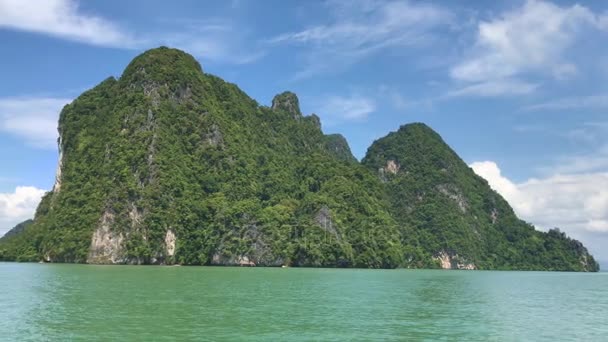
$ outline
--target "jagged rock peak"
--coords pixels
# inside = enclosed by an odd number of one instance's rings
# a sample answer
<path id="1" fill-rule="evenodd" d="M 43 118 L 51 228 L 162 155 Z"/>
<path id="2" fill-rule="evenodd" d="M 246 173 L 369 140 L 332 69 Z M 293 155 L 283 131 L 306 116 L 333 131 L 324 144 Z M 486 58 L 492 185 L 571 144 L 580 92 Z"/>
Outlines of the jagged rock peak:
<path id="1" fill-rule="evenodd" d="M 282 93 L 275 96 L 272 101 L 272 110 L 282 110 L 287 112 L 291 114 L 294 118 L 298 119 L 302 117 L 302 114 L 300 110 L 298 97 L 294 92 L 286 91 Z"/>
<path id="2" fill-rule="evenodd" d="M 203 72 L 202 68 L 198 61 L 191 55 L 178 49 L 177 49 L 162 46 L 158 48 L 148 50 L 134 58 L 125 69 L 121 77 L 121 81 L 131 83 L 137 83 L 143 80 L 161 83 L 165 83 L 173 81 L 184 81 Z"/>
<path id="3" fill-rule="evenodd" d="M 304 121 L 305 121 L 312 123 L 320 132 L 321 130 L 321 119 L 314 113 L 304 117 Z"/>
<path id="4" fill-rule="evenodd" d="M 321 129 L 321 122 L 319 116 L 318 116 L 314 113 L 310 115 L 305 117 L 305 118 L 311 122 L 319 129 Z"/>

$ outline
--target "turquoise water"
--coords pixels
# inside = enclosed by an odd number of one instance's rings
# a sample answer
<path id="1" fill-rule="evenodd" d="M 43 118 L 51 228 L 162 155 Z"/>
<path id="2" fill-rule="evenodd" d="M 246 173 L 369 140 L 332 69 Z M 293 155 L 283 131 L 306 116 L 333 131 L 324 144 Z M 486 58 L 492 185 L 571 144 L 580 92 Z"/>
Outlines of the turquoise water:
<path id="1" fill-rule="evenodd" d="M 44 340 L 61 341 L 71 340 L 92 341 L 127 340 L 148 341 L 197 340 L 255 340 L 259 341 L 306 340 L 477 340 L 481 341 L 564 340 L 608 341 L 608 273 L 491 272 L 473 271 L 314 269 L 122 266 L 62 265 L 0 263 L 0 339 L 10 341 Z"/>

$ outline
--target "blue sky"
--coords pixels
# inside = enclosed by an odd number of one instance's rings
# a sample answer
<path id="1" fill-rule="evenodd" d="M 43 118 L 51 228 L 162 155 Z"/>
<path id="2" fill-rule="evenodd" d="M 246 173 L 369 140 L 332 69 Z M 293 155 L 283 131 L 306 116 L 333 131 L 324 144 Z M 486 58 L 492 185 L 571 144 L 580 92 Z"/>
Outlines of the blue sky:
<path id="1" fill-rule="evenodd" d="M 128 62 L 142 51 L 162 45 L 180 48 L 196 56 L 205 71 L 235 83 L 260 103 L 268 105 L 275 94 L 288 89 L 298 94 L 303 112 L 319 114 L 325 132 L 345 134 L 356 157 L 361 158 L 372 141 L 408 122 L 422 121 L 436 129 L 467 163 L 509 201 L 521 217 L 543 229 L 556 226 L 585 242 L 599 259 L 608 260 L 608 61 L 608 2 L 542 1 L 276 1 L 87 1 L 59 0 L 37 1 L 0 0 L 0 76 L 0 157 L 0 234 L 31 214 L 44 191 L 52 188 L 57 161 L 56 120 L 62 106 L 109 76 L 119 77 Z"/>

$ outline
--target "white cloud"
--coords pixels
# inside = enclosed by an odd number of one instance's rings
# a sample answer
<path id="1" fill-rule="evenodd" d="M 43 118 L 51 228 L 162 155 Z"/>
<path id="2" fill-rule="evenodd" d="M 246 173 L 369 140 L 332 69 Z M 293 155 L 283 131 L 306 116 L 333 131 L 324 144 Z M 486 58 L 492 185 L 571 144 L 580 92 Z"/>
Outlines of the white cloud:
<path id="1" fill-rule="evenodd" d="M 374 112 L 376 108 L 375 100 L 367 97 L 355 95 L 345 97 L 341 96 L 332 96 L 326 99 L 319 107 L 319 114 L 323 117 L 326 124 L 331 125 L 337 122 L 350 121 L 361 121 L 366 119 L 370 113 Z"/>
<path id="2" fill-rule="evenodd" d="M 589 238 L 590 235 L 600 233 L 604 234 L 608 233 L 608 173 L 602 172 L 575 174 L 557 174 L 543 178 L 533 178 L 521 183 L 515 183 L 502 175 L 497 164 L 491 161 L 475 162 L 470 165 L 475 172 L 488 181 L 491 187 L 502 195 L 511 205 L 521 218 L 534 224 L 543 229 L 557 227 L 575 236 Z"/>
<path id="3" fill-rule="evenodd" d="M 557 227 L 566 232 L 571 236 L 582 241 L 590 250 L 598 260 L 608 261 L 608 173 L 602 172 L 575 174 L 557 174 L 543 178 L 531 179 L 521 183 L 515 183 L 502 175 L 497 164 L 491 161 L 475 162 L 470 165 L 476 173 L 488 181 L 491 187 L 503 196 L 513 208 L 519 217 L 534 224 L 539 228 L 545 230 L 550 228 Z"/>
<path id="4" fill-rule="evenodd" d="M 603 172 L 608 170 L 608 142 L 605 140 L 608 133 L 608 121 L 587 121 L 565 130 L 564 128 L 557 130 L 549 129 L 543 134 L 553 134 L 566 139 L 568 143 L 577 147 L 580 151 L 575 154 L 567 154 L 555 157 L 554 162 L 539 170 L 547 174 L 577 174 Z"/>
<path id="5" fill-rule="evenodd" d="M 0 236 L 1 236 L 17 224 L 28 219 L 33 218 L 36 208 L 46 191 L 35 187 L 27 186 L 18 186 L 13 193 L 0 193 Z"/>
<path id="6" fill-rule="evenodd" d="M 98 16 L 83 13 L 80 9 L 77 2 L 68 0 L 35 0 L 31 1 L 13 0 L 0 0 L 0 27 L 45 34 L 69 40 L 87 43 L 94 45 L 118 47 L 132 46 L 136 42 L 132 35 L 114 23 Z"/>
<path id="7" fill-rule="evenodd" d="M 350 66 L 365 57 L 387 48 L 416 46 L 427 43 L 431 38 L 431 33 L 434 29 L 447 23 L 450 19 L 450 15 L 446 10 L 430 4 L 401 1 L 380 2 L 376 1 L 328 1 L 327 6 L 333 21 L 327 24 L 313 26 L 301 31 L 282 34 L 270 40 L 271 44 L 294 44 L 307 48 L 306 57 L 308 65 L 295 76 L 305 77 L 322 72 L 330 71 Z"/>
<path id="8" fill-rule="evenodd" d="M 562 98 L 553 100 L 524 107 L 523 109 L 529 111 L 552 110 L 556 110 L 589 109 L 604 109 L 608 108 L 608 94 L 599 94 L 597 95 L 583 96 Z"/>
<path id="9" fill-rule="evenodd" d="M 423 112 L 429 112 L 434 110 L 435 103 L 436 99 L 431 97 L 408 97 L 403 94 L 406 93 L 397 86 L 384 84 L 379 85 L 381 86 L 375 87 L 359 88 L 357 94 L 365 94 L 376 99 L 376 103 L 380 103 L 381 106 L 388 104 L 394 110 L 401 112 L 409 111 L 418 113 Z"/>
<path id="10" fill-rule="evenodd" d="M 469 84 L 466 95 L 510 95 L 519 94 L 508 87 L 498 89 L 490 94 L 483 90 L 482 84 L 505 83 L 532 83 L 520 79 L 534 75 L 549 75 L 557 79 L 568 78 L 577 73 L 577 66 L 564 59 L 565 52 L 573 46 L 577 38 L 591 30 L 603 30 L 606 17 L 596 15 L 587 8 L 578 4 L 562 7 L 549 2 L 533 0 L 528 0 L 522 7 L 505 13 L 494 20 L 479 22 L 475 44 L 466 59 L 452 68 L 450 72 L 452 79 Z"/>
<path id="11" fill-rule="evenodd" d="M 74 0 L 0 0 L 0 28 L 44 34 L 62 39 L 98 46 L 122 48 L 127 49 L 145 49 L 164 45 L 168 45 L 183 49 L 203 59 L 217 62 L 242 64 L 252 62 L 263 56 L 264 52 L 258 49 L 252 53 L 243 48 L 247 42 L 243 34 L 244 30 L 233 23 L 220 20 L 210 20 L 203 22 L 183 20 L 176 20 L 161 23 L 164 30 L 155 32 L 133 32 L 111 20 L 100 16 L 86 13 L 81 9 L 78 2 Z M 168 25 L 177 23 L 178 27 Z"/>
<path id="12" fill-rule="evenodd" d="M 59 114 L 63 106 L 69 103 L 72 100 L 60 98 L 29 97 L 27 98 L 0 98 L 0 130 L 16 136 L 23 139 L 30 145 L 38 148 L 54 149 L 58 146 L 56 141 L 58 136 L 57 125 Z"/>
<path id="13" fill-rule="evenodd" d="M 529 94 L 535 91 L 539 84 L 530 83 L 516 80 L 493 80 L 491 81 L 477 83 L 458 89 L 449 91 L 447 94 L 448 97 L 473 96 L 489 97 L 507 95 L 522 95 Z"/>

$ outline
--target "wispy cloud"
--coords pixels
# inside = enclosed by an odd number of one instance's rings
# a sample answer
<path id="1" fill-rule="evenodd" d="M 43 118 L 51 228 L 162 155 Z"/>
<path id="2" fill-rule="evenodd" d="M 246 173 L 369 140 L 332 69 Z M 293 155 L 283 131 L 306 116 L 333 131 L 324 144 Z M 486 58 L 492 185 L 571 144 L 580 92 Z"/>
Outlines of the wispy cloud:
<path id="1" fill-rule="evenodd" d="M 0 27 L 39 33 L 74 41 L 103 46 L 118 47 L 130 47 L 138 43 L 130 32 L 111 21 L 95 15 L 83 13 L 75 1 L 61 0 L 36 0 L 32 1 L 10 0 L 0 0 Z"/>
<path id="2" fill-rule="evenodd" d="M 544 170 L 547 173 L 554 172 L 561 173 L 576 174 L 596 172 L 606 172 L 608 169 L 608 142 L 606 138 L 608 135 L 608 122 L 604 121 L 594 121 L 592 122 L 585 122 L 560 134 L 571 142 L 583 147 L 584 152 L 573 155 L 564 155 L 557 158 L 555 165 Z"/>
<path id="3" fill-rule="evenodd" d="M 181 19 L 168 21 L 164 20 L 160 22 L 164 30 L 150 35 L 144 40 L 145 44 L 150 46 L 161 45 L 166 45 L 184 50 L 202 59 L 216 62 L 234 64 L 245 64 L 253 62 L 264 56 L 266 52 L 256 43 L 252 43 L 247 29 L 240 26 L 231 20 L 219 18 L 213 18 L 202 20 Z"/>
<path id="4" fill-rule="evenodd" d="M 310 27 L 301 31 L 285 33 L 268 40 L 272 44 L 290 44 L 302 47 L 305 51 L 305 67 L 296 74 L 296 78 L 302 78 L 323 72 L 339 70 L 351 66 L 364 58 L 384 49 L 399 47 L 409 47 L 423 45 L 431 40 L 433 30 L 449 22 L 451 15 L 444 9 L 431 4 L 417 3 L 406 1 L 379 2 L 375 1 L 356 1 L 348 2 L 330 1 L 325 4 L 332 18 L 329 23 Z"/>
<path id="5" fill-rule="evenodd" d="M 552 126 L 546 123 L 538 124 L 521 124 L 513 127 L 514 131 L 523 134 L 542 135 L 543 138 L 549 138 L 559 142 L 560 146 L 570 146 L 576 148 L 577 153 L 570 153 L 549 157 L 550 162 L 536 170 L 545 175 L 558 174 L 581 174 L 603 172 L 608 171 L 608 142 L 606 138 L 608 135 L 608 121 L 586 121 L 567 127 L 560 126 L 558 127 Z"/>
<path id="6" fill-rule="evenodd" d="M 0 98 L 0 130 L 23 139 L 29 145 L 33 147 L 47 149 L 56 149 L 57 145 L 56 141 L 58 136 L 57 127 L 58 117 L 63 106 L 71 102 L 71 99 L 59 98 L 31 97 L 25 97 L 21 98 Z"/>
<path id="7" fill-rule="evenodd" d="M 319 115 L 320 115 L 325 125 L 331 126 L 337 123 L 344 122 L 354 122 L 367 120 L 368 115 L 376 110 L 376 103 L 374 99 L 369 97 L 363 96 L 356 94 L 352 94 L 348 96 L 340 96 L 334 95 L 326 98 L 317 106 Z"/>
<path id="8" fill-rule="evenodd" d="M 453 90 L 447 92 L 447 97 L 473 96 L 490 97 L 508 95 L 522 95 L 529 94 L 535 91 L 538 86 L 538 84 L 515 80 L 504 79 L 502 80 L 495 80 L 477 83 Z"/>
<path id="9" fill-rule="evenodd" d="M 599 172 L 608 170 L 608 145 L 601 145 L 601 147 L 591 152 L 574 156 L 564 156 L 557 158 L 558 162 L 557 164 L 548 167 L 543 170 L 546 172 L 552 172 L 576 174 L 594 172 Z"/>
<path id="10" fill-rule="evenodd" d="M 0 28 L 38 33 L 66 40 L 97 46 L 139 50 L 164 45 L 169 45 L 183 49 L 205 60 L 222 63 L 242 64 L 253 62 L 264 55 L 264 51 L 257 46 L 253 51 L 244 48 L 247 42 L 243 29 L 234 23 L 223 20 L 191 21 L 162 22 L 162 31 L 140 33 L 102 16 L 84 12 L 76 0 L 35 0 L 31 1 L 9 0 L 0 0 Z M 176 27 L 173 22 L 177 22 L 180 26 Z"/>
<path id="11" fill-rule="evenodd" d="M 376 88 L 372 87 L 358 92 L 364 94 L 373 95 L 376 100 L 376 102 L 390 105 L 390 109 L 398 111 L 402 113 L 409 110 L 414 110 L 417 112 L 424 112 L 433 111 L 437 98 L 428 97 L 424 98 L 419 97 L 417 98 L 411 97 L 404 95 L 404 92 L 394 85 L 383 84 Z"/>
<path id="12" fill-rule="evenodd" d="M 596 95 L 562 98 L 544 102 L 531 105 L 524 107 L 523 110 L 530 111 L 553 110 L 558 111 L 562 110 L 583 109 L 604 109 L 608 108 L 608 94 L 600 94 Z"/>
<path id="13" fill-rule="evenodd" d="M 595 14 L 587 8 L 578 4 L 563 7 L 549 2 L 533 0 L 528 0 L 522 7 L 507 12 L 492 20 L 479 22 L 475 43 L 464 60 L 450 69 L 450 76 L 455 80 L 465 84 L 462 88 L 453 92 L 473 96 L 487 96 L 516 95 L 532 91 L 537 88 L 536 82 L 529 80 L 533 76 L 548 76 L 558 79 L 568 78 L 578 73 L 578 66 L 567 60 L 563 54 L 572 47 L 580 36 L 594 30 L 604 30 L 606 18 Z M 484 88 L 487 84 L 502 85 L 489 92 Z M 513 87 L 504 85 L 524 85 L 524 87 Z"/>

